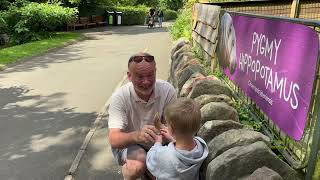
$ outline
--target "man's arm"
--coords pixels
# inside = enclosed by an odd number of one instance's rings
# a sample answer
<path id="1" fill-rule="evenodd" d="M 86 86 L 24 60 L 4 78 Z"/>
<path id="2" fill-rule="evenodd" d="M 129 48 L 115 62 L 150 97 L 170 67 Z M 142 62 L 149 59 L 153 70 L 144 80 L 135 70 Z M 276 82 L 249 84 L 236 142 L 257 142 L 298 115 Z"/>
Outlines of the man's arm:
<path id="1" fill-rule="evenodd" d="M 109 131 L 109 141 L 112 147 L 122 149 L 120 148 L 125 148 L 133 144 L 138 144 L 140 143 L 145 144 L 154 143 L 155 140 L 157 135 L 157 131 L 158 131 L 154 126 L 150 125 L 145 125 L 141 130 L 137 131 L 130 132 L 128 133 L 124 132 L 120 129 L 116 128 L 110 128 Z"/>
<path id="2" fill-rule="evenodd" d="M 129 146 L 133 144 L 137 144 L 137 131 L 132 132 L 128 133 L 122 132 L 122 130 L 120 129 L 114 128 L 110 128 L 109 131 L 109 141 L 112 147 L 115 148 L 121 149 Z"/>

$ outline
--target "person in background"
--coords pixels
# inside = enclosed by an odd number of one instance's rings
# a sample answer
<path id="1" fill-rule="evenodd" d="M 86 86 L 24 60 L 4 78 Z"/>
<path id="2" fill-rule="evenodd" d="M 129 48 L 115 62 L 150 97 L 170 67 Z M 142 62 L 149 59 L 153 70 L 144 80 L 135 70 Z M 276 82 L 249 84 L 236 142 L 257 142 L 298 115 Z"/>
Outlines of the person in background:
<path id="1" fill-rule="evenodd" d="M 159 27 L 162 27 L 162 25 L 164 18 L 164 14 L 162 10 L 161 10 L 159 11 L 158 12 L 158 17 Z"/>
<path id="2" fill-rule="evenodd" d="M 155 19 L 156 12 L 155 14 L 155 9 L 151 8 L 149 11 L 148 18 L 148 28 L 153 28 Z"/>

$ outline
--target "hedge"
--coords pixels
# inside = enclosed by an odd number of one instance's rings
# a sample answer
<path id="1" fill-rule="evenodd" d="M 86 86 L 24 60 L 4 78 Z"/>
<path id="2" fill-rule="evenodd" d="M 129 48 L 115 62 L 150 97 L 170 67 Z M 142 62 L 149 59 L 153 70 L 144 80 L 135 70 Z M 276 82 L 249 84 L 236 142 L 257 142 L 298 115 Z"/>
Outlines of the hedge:
<path id="1" fill-rule="evenodd" d="M 149 12 L 150 7 L 142 6 L 134 7 L 130 6 L 126 6 L 124 7 L 106 7 L 106 10 L 109 11 L 120 11 L 123 13 L 122 16 L 122 24 L 125 25 L 141 25 L 145 23 L 145 20 Z M 177 18 L 177 12 L 172 10 L 164 10 L 164 20 L 172 20 Z"/>
<path id="2" fill-rule="evenodd" d="M 20 8 L 19 7 L 11 6 L 8 11 L 1 12 L 1 15 L 7 26 L 6 28 L 1 27 L 1 31 L 7 31 L 13 44 L 20 44 L 35 40 L 39 40 L 50 35 L 50 32 L 53 32 L 64 26 L 67 22 L 74 18 L 78 11 L 74 8 L 69 8 L 63 7 L 58 4 L 38 3 L 30 3 Z"/>
<path id="3" fill-rule="evenodd" d="M 173 20 L 177 18 L 177 12 L 173 10 L 164 10 L 164 20 Z"/>

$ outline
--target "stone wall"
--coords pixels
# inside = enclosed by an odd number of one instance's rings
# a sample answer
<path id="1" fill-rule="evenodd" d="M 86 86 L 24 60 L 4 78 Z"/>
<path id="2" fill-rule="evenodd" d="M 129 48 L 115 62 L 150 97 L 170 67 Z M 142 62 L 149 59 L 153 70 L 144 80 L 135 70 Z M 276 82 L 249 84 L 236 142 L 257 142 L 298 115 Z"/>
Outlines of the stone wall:
<path id="1" fill-rule="evenodd" d="M 261 133 L 246 129 L 239 122 L 238 114 L 234 106 L 233 96 L 232 92 L 223 82 L 213 75 L 208 76 L 204 67 L 191 51 L 192 44 L 183 38 L 174 43 L 171 53 L 171 59 L 169 76 L 169 80 L 175 87 L 180 97 L 188 97 L 193 99 L 201 105 L 202 125 L 197 135 L 201 137 L 207 142 L 209 149 L 209 154 L 202 166 L 201 171 L 201 178 L 208 180 L 233 180 L 240 179 L 244 180 L 263 179 L 282 179 L 289 180 L 298 179 L 296 171 L 278 157 L 270 148 L 270 139 Z M 207 39 L 201 35 L 201 38 L 211 41 L 212 39 Z M 214 42 L 216 37 L 213 37 Z"/>

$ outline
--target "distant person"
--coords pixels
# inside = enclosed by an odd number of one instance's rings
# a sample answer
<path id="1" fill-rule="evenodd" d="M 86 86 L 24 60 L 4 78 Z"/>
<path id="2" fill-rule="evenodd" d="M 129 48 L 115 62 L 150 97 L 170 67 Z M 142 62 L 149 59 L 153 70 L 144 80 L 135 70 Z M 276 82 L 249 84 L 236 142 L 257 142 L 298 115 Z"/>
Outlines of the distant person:
<path id="1" fill-rule="evenodd" d="M 159 27 L 162 27 L 162 25 L 164 18 L 164 14 L 162 10 L 161 9 L 158 13 L 158 17 Z"/>
<path id="2" fill-rule="evenodd" d="M 221 22 L 219 31 L 218 52 L 218 59 L 220 66 L 224 69 L 229 68 L 230 74 L 233 74 L 235 71 L 237 66 L 236 49 L 236 37 L 235 30 L 233 24 L 232 18 L 229 13 L 225 13 L 221 18 Z"/>
<path id="3" fill-rule="evenodd" d="M 199 180 L 199 170 L 203 162 L 208 155 L 208 148 L 204 140 L 199 137 L 195 137 L 195 134 L 199 131 L 201 120 L 201 115 L 200 108 L 193 99 L 185 98 L 180 98 L 168 105 L 165 109 L 164 115 L 168 128 L 160 130 L 160 135 L 157 135 L 155 143 L 148 152 L 146 161 L 149 172 L 158 180 Z M 162 144 L 162 138 L 173 141 L 166 146 Z"/>
<path id="4" fill-rule="evenodd" d="M 150 8 L 152 9 L 149 10 L 148 19 L 148 28 L 153 28 L 154 27 L 155 13 L 155 9 Z"/>
<path id="5" fill-rule="evenodd" d="M 156 79 L 156 63 L 153 55 L 146 53 L 138 53 L 133 55 L 129 58 L 127 75 L 130 82 L 124 85 L 112 94 L 109 110 L 109 118 L 108 122 L 109 134 L 108 138 L 111 146 L 113 154 L 118 163 L 122 166 L 122 173 L 125 180 L 136 179 L 146 174 L 146 154 L 150 147 L 154 144 L 156 136 L 159 131 L 154 125 L 156 115 L 162 116 L 166 106 L 176 99 L 177 94 L 173 86 L 169 83 L 162 80 Z"/>

